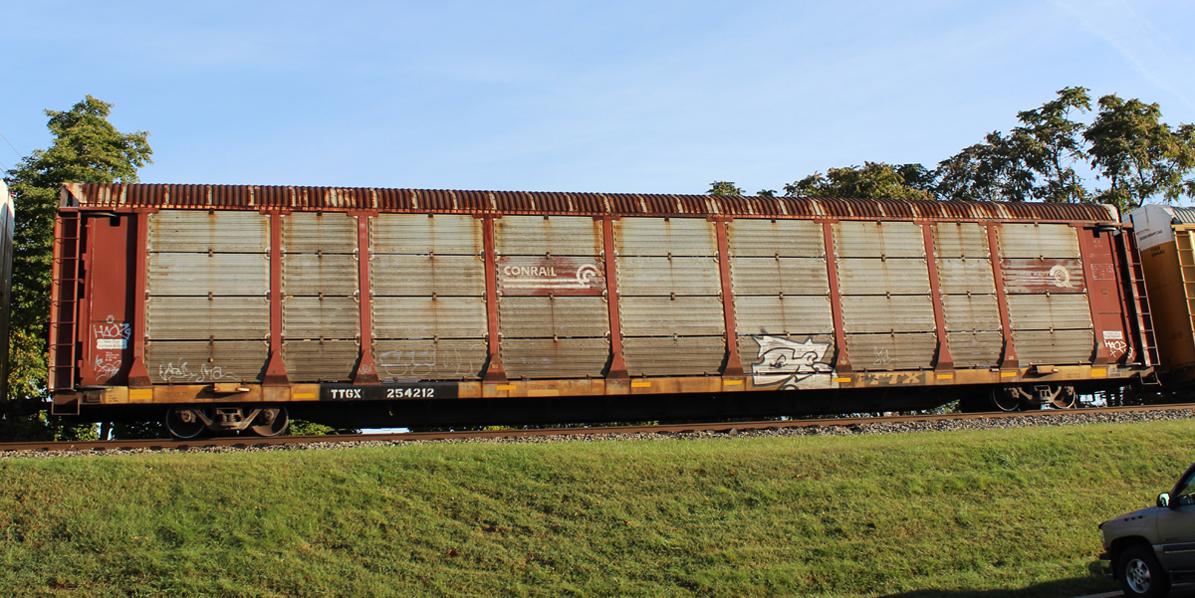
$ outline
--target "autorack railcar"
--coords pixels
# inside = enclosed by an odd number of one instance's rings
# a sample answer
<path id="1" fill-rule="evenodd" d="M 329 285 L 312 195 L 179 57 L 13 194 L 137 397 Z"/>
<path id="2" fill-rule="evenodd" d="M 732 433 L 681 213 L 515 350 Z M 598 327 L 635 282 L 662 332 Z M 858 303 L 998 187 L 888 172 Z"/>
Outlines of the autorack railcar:
<path id="1" fill-rule="evenodd" d="M 439 425 L 722 415 L 750 416 L 926 408 L 960 398 L 967 409 L 1016 409 L 1028 404 L 1072 405 L 1078 392 L 1121 387 L 1152 376 L 1155 362 L 1150 317 L 1132 235 L 1113 207 L 1093 205 L 264 186 L 136 184 L 65 184 L 56 229 L 50 376 L 54 412 L 95 419 L 165 417 L 174 435 L 189 436 L 215 430 L 277 434 L 290 416 L 358 425 Z"/>

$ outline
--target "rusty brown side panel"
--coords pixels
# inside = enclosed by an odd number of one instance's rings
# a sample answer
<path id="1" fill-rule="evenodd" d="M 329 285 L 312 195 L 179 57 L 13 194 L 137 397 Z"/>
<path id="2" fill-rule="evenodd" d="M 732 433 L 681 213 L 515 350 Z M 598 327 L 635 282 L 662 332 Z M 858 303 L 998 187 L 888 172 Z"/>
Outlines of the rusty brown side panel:
<path id="1" fill-rule="evenodd" d="M 1109 235 L 1095 233 L 1093 224 L 1116 226 L 1105 209 L 1093 206 L 741 198 L 302 188 L 128 185 L 67 185 L 56 231 L 51 381 L 55 392 L 103 404 L 404 399 L 666 394 L 900 386 L 933 386 L 1060 382 L 1124 382 L 1150 369 L 1114 341 L 1135 337 L 1133 303 L 1123 295 L 1126 284 Z M 138 350 L 145 340 L 145 223 L 149 213 L 159 210 L 224 210 L 255 210 L 269 216 L 270 307 L 269 360 L 259 381 L 249 380 L 232 391 L 209 384 L 147 384 L 137 373 Z M 418 366 L 406 369 L 410 377 L 390 376 L 380 383 L 372 374 L 374 317 L 379 301 L 389 301 L 389 309 L 425 301 L 396 286 L 388 297 L 376 297 L 371 287 L 370 226 L 380 213 L 461 214 L 477 218 L 483 275 L 488 367 L 460 379 L 420 379 Z M 340 379 L 305 384 L 277 358 L 286 339 L 281 326 L 281 273 L 288 257 L 279 246 L 282 212 L 343 212 L 353 217 L 358 302 L 353 304 L 359 350 L 357 368 Z M 760 353 L 753 363 L 738 364 L 736 317 L 728 223 L 754 218 L 812 220 L 822 229 L 834 335 L 799 339 L 786 330 L 749 332 Z M 914 330 L 917 342 L 934 341 L 933 360 L 909 367 L 852 367 L 844 327 L 842 273 L 863 272 L 856 264 L 838 264 L 837 222 L 852 221 L 901 221 L 916 224 L 915 248 L 887 250 L 867 260 L 892 260 L 891 272 L 925 262 L 934 309 L 928 327 Z M 609 365 L 596 375 L 534 379 L 509 378 L 501 356 L 519 345 L 503 345 L 500 303 L 504 290 L 539 298 L 511 305 L 572 298 L 577 306 L 597 300 L 587 289 L 521 292 L 502 277 L 501 267 L 553 270 L 592 270 L 596 280 L 604 279 L 609 338 L 583 342 L 609 346 Z M 721 303 L 720 340 L 705 332 L 694 338 L 719 340 L 730 362 L 724 371 L 637 373 L 628 380 L 624 356 L 627 301 L 619 281 L 627 268 L 668 267 L 670 295 L 636 289 L 631 308 L 656 310 L 699 303 L 682 273 L 712 276 Z M 932 228 L 936 221 L 986 224 L 1005 344 L 1002 367 L 958 367 L 951 362 Z M 1087 363 L 1064 363 L 1045 368 L 1018 367 L 1007 314 L 1009 293 L 1037 292 L 1051 270 L 1069 276 L 1071 293 L 1080 288 L 1091 296 L 1090 315 L 1098 343 Z M 495 241 L 495 222 L 505 215 L 592 215 L 601 255 L 522 257 L 501 256 Z M 714 222 L 713 262 L 708 254 L 619 256 L 619 222 L 644 217 Z M 1078 230 L 1081 257 L 1029 263 L 1001 256 L 998 238 L 1001 223 L 1063 223 Z M 852 282 L 852 305 L 875 305 L 876 313 L 855 315 L 860 349 L 880 351 L 913 337 L 895 317 L 909 306 L 874 294 L 904 294 L 899 278 L 886 283 Z M 418 273 L 401 271 L 422 264 L 465 264 L 466 258 L 417 257 L 419 244 L 435 241 L 413 239 L 403 258 L 385 259 L 390 277 L 398 281 Z M 678 329 L 670 337 L 632 332 L 681 354 L 663 357 L 667 364 L 682 362 L 686 333 Z M 451 358 L 461 341 L 431 337 L 417 359 Z M 548 330 L 553 336 L 536 346 L 570 339 L 568 325 L 522 326 L 524 330 Z M 782 293 L 774 299 L 756 297 L 753 305 L 798 305 Z M 71 283 L 80 261 L 92 264 L 81 287 Z M 104 216 L 88 219 L 77 214 L 99 212 Z M 650 280 L 641 270 L 634 280 Z M 86 296 L 71 295 L 79 287 Z"/>

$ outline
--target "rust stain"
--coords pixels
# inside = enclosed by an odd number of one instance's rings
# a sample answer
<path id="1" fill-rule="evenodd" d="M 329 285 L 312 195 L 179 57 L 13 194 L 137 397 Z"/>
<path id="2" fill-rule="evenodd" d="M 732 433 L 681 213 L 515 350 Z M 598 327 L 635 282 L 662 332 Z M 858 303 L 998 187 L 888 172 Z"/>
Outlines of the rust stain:
<path id="1" fill-rule="evenodd" d="M 1080 293 L 1087 289 L 1083 269 L 1079 260 L 1071 259 L 1029 259 L 1010 258 L 1001 260 L 1006 290 L 1010 293 Z"/>
<path id="2" fill-rule="evenodd" d="M 809 218 L 826 217 L 835 219 L 1080 221 L 1119 224 L 1104 206 L 1087 204 L 1017 203 L 821 198 L 714 197 L 702 195 L 622 194 L 373 188 L 132 183 L 128 184 L 68 183 L 63 185 L 64 207 L 115 208 L 144 208 L 255 209 L 308 211 L 325 210 L 378 210 L 384 212 L 448 212 L 486 214 L 541 213 L 584 215 L 658 215 Z"/>

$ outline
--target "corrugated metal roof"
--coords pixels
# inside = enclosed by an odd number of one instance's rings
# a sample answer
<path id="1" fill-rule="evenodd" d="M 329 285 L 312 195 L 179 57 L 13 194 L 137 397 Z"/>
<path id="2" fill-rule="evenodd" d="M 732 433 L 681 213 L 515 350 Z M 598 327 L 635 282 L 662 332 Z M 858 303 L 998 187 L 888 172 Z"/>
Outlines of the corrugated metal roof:
<path id="1" fill-rule="evenodd" d="M 1172 207 L 1172 209 L 1174 216 L 1171 223 L 1178 224 L 1195 224 L 1195 208 L 1189 207 Z"/>
<path id="2" fill-rule="evenodd" d="M 501 191 L 236 185 L 158 184 L 114 184 L 68 183 L 63 186 L 62 205 L 106 209 L 134 207 L 216 209 L 277 209 L 306 211 L 375 210 L 386 212 L 453 212 L 457 213 L 693 216 L 818 217 L 872 219 L 893 219 L 1115 221 L 1115 216 L 1105 206 L 1088 204 L 1018 203 L 810 198 L 728 197 L 688 195 Z"/>

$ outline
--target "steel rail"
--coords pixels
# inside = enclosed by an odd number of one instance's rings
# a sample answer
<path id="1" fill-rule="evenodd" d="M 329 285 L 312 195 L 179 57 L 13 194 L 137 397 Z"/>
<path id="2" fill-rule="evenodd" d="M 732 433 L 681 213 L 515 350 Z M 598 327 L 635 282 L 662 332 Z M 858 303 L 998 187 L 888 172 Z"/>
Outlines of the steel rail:
<path id="1" fill-rule="evenodd" d="M 1195 402 L 1158 405 L 1091 408 L 1063 410 L 1047 409 L 1038 411 L 962 413 L 847 417 L 781 420 L 698 422 L 646 425 L 614 425 L 589 427 L 417 432 L 307 436 L 282 436 L 265 438 L 249 436 L 220 436 L 188 440 L 154 439 L 0 442 L 0 452 L 93 452 L 139 450 L 190 450 L 216 448 L 248 448 L 290 445 L 354 443 L 508 439 L 546 437 L 611 436 L 645 434 L 727 433 L 733 431 L 769 430 L 811 428 L 857 427 L 880 424 L 941 422 L 992 419 L 1046 419 L 1071 415 L 1086 415 L 1195 410 Z"/>

